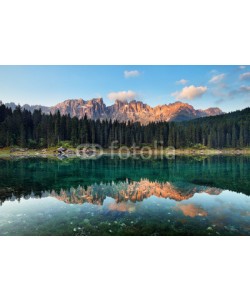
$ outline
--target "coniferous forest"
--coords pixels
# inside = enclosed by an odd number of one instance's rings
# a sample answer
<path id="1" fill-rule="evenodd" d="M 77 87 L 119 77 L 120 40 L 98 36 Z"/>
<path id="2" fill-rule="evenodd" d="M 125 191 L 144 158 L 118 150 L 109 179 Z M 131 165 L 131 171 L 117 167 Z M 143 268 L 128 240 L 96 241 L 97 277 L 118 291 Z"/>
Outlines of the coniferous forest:
<path id="1" fill-rule="evenodd" d="M 93 143 L 98 144 L 105 148 L 109 147 L 112 141 L 118 140 L 118 146 L 124 145 L 128 146 L 137 145 L 135 146 L 152 145 L 162 141 L 164 147 L 172 146 L 176 149 L 201 145 L 211 148 L 242 147 L 250 147 L 250 108 L 222 115 L 210 117 L 206 117 L 184 122 L 166 122 L 150 123 L 146 125 L 131 122 L 125 123 L 113 122 L 109 120 L 102 121 L 98 120 L 90 120 L 86 116 L 82 119 L 65 115 L 60 115 L 59 111 L 55 115 L 49 114 L 44 114 L 39 110 L 35 110 L 32 114 L 29 110 L 21 109 L 19 106 L 13 111 L 1 104 L 0 109 L 0 147 L 17 146 L 31 148 L 36 148 L 57 146 L 65 142 L 71 146 L 75 146 L 85 143 Z"/>

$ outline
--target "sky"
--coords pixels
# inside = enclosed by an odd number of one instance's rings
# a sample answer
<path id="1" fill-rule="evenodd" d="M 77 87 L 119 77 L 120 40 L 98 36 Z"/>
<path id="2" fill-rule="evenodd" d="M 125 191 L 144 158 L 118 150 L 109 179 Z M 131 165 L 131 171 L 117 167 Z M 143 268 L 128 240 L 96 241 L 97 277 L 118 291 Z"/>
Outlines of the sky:
<path id="1" fill-rule="evenodd" d="M 10 102 L 14 102 L 17 104 L 38 104 L 48 106 L 52 106 L 67 99 L 77 99 L 81 98 L 87 100 L 98 97 L 102 97 L 107 105 L 111 105 L 117 99 L 129 101 L 133 99 L 142 101 L 152 106 L 156 106 L 160 104 L 168 104 L 177 101 L 181 101 L 193 105 L 196 109 L 200 108 L 205 109 L 209 107 L 220 107 L 224 112 L 228 112 L 244 108 L 250 106 L 250 66 L 217 66 L 219 65 L 212 66 L 208 65 L 202 66 L 134 66 L 122 65 L 120 66 L 0 66 L 0 100 L 5 103 Z"/>

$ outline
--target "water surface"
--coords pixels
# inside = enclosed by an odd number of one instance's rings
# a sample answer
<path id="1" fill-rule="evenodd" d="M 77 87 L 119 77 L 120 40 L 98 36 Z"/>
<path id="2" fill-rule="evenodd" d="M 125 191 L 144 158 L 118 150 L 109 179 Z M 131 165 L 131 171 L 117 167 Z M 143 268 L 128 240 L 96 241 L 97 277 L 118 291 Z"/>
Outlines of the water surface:
<path id="1" fill-rule="evenodd" d="M 250 158 L 242 156 L 214 156 L 210 157 L 175 157 L 175 159 L 153 159 L 149 160 L 133 159 L 122 160 L 117 157 L 113 159 L 105 157 L 95 160 L 68 159 L 63 161 L 45 158 L 5 159 L 0 159 L 0 235 L 250 235 Z"/>

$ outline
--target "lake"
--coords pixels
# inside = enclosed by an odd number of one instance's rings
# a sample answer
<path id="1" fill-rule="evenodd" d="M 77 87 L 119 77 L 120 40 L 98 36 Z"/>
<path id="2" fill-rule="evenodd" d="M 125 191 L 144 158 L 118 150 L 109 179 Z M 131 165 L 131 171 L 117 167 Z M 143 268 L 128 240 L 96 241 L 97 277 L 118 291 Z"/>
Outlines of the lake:
<path id="1" fill-rule="evenodd" d="M 176 157 L 172 159 L 153 159 L 147 160 L 131 158 L 125 160 L 118 157 L 112 158 L 108 156 L 104 156 L 98 159 L 86 160 L 78 158 L 61 160 L 48 158 L 24 158 L 0 159 L 0 235 L 74 235 L 78 236 L 85 235 L 195 235 L 213 235 L 217 236 L 232 235 L 250 235 L 250 157 L 240 156 Z"/>

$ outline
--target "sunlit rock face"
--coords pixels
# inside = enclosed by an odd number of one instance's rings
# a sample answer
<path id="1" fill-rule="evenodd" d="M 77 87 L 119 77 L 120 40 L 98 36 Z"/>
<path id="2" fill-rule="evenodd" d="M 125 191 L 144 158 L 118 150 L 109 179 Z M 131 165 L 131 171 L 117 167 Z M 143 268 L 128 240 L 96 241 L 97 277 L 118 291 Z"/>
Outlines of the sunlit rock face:
<path id="1" fill-rule="evenodd" d="M 170 121 L 182 121 L 189 120 L 201 117 L 219 115 L 223 113 L 219 108 L 209 108 L 205 110 L 200 109 L 196 110 L 192 105 L 178 101 L 174 103 L 161 105 L 152 107 L 140 101 L 133 100 L 129 102 L 117 99 L 114 104 L 107 107 L 102 98 L 95 98 L 90 100 L 76 99 L 72 99 L 66 100 L 52 107 L 48 107 L 37 105 L 30 106 L 25 104 L 22 108 L 32 111 L 35 109 L 40 109 L 45 113 L 50 113 L 55 114 L 58 110 L 63 115 L 69 115 L 73 117 L 83 118 L 85 115 L 91 119 L 109 120 L 123 122 L 131 121 L 134 122 L 139 122 L 142 124 L 148 124 L 149 122 Z M 13 110 L 16 106 L 15 103 L 6 103 L 6 106 L 11 107 Z"/>
<path id="2" fill-rule="evenodd" d="M 108 118 L 107 109 L 106 105 L 104 103 L 102 98 L 94 98 L 94 99 L 86 101 L 82 99 L 75 99 L 67 100 L 54 106 L 50 108 L 51 113 L 54 114 L 59 110 L 62 115 L 66 115 L 68 114 L 72 117 L 84 118 L 85 114 L 86 114 L 88 118 L 93 119 L 106 119 Z"/>
<path id="3" fill-rule="evenodd" d="M 176 102 L 171 104 L 159 105 L 155 107 L 152 107 L 140 101 L 133 100 L 129 102 L 125 101 L 116 100 L 114 104 L 110 106 L 105 105 L 102 98 L 97 98 L 85 102 L 83 99 L 73 100 L 67 100 L 51 108 L 51 112 L 54 113 L 59 110 L 61 114 L 69 114 L 72 116 L 76 116 L 82 119 L 86 114 L 88 118 L 105 120 L 106 119 L 117 120 L 121 122 L 128 122 L 126 121 L 138 122 L 145 124 L 150 122 L 169 121 L 183 121 L 206 116 L 210 116 L 222 114 L 222 111 L 218 108 L 210 108 L 206 110 L 196 110 L 189 104 L 180 102 Z"/>

